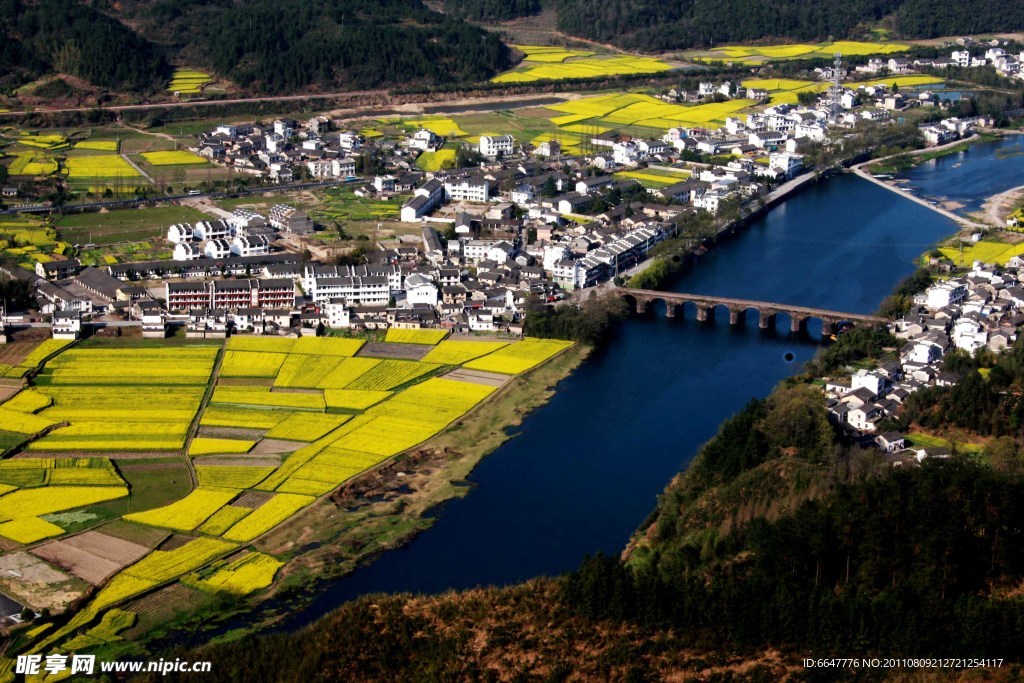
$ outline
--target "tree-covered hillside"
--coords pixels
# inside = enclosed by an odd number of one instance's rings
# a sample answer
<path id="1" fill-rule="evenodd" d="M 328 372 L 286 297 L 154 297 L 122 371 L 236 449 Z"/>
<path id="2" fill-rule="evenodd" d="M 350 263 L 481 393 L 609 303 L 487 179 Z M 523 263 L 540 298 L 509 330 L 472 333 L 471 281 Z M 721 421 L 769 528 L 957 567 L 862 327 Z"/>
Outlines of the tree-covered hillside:
<path id="1" fill-rule="evenodd" d="M 117 3 L 100 0 L 85 5 L 75 0 L 0 0 L 0 26 L 7 41 L 0 41 L 0 72 L 7 74 L 6 85 L 10 87 L 51 72 L 64 72 L 113 90 L 156 90 L 165 87 L 171 63 L 201 67 L 256 93 L 281 94 L 310 89 L 323 90 L 360 89 L 412 84 L 431 85 L 485 80 L 508 66 L 508 49 L 493 35 L 460 19 L 429 10 L 420 0 L 284 0 L 249 0 L 243 3 L 226 0 L 126 0 Z"/>
<path id="2" fill-rule="evenodd" d="M 472 20 L 489 21 L 502 21 L 538 13 L 542 8 L 541 0 L 445 0 L 444 7 L 446 13 Z"/>
<path id="3" fill-rule="evenodd" d="M 74 0 L 41 0 L 35 3 L 24 0 L 0 0 L 0 87 L 9 88 L 48 73 L 59 72 L 72 75 L 100 86 L 124 90 L 146 90 L 159 84 L 170 72 L 161 53 L 149 42 L 118 21 L 98 11 L 94 5 L 86 5 Z"/>
<path id="4" fill-rule="evenodd" d="M 783 38 L 799 40 L 817 40 L 862 37 L 865 27 L 888 18 L 896 38 L 925 38 L 943 35 L 969 35 L 987 31 L 1024 29 L 1024 3 L 992 3 L 985 0 L 966 0 L 954 3 L 946 0 L 565 0 L 558 0 L 558 28 L 569 34 L 640 50 L 675 49 L 719 45 L 726 42 L 743 42 Z"/>

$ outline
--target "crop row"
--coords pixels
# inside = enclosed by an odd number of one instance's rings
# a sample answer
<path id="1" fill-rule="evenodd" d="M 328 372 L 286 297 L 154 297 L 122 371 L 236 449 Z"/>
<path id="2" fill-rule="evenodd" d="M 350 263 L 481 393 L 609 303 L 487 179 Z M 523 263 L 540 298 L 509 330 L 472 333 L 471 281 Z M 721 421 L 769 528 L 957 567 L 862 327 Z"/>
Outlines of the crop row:
<path id="1" fill-rule="evenodd" d="M 295 413 L 271 429 L 265 434 L 266 438 L 281 439 L 299 441 L 314 441 L 323 437 L 350 419 L 348 415 L 332 415 L 312 413 Z"/>

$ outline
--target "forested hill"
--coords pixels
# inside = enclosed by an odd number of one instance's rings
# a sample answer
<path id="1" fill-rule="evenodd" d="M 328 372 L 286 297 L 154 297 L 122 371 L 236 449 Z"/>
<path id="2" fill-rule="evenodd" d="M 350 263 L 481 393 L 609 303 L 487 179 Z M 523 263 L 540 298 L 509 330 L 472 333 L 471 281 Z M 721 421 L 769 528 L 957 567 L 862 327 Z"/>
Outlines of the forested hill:
<path id="1" fill-rule="evenodd" d="M 105 15 L 96 9 L 72 0 L 42 0 L 35 2 L 20 0 L 0 0 L 0 87 L 7 89 L 51 72 L 65 73 L 104 87 L 122 90 L 142 90 L 154 87 L 170 73 L 167 63 L 155 46 L 115 19 Z"/>
<path id="2" fill-rule="evenodd" d="M 76 0 L 0 0 L 0 26 L 6 40 L 0 39 L 0 70 L 10 87 L 50 72 L 69 73 L 101 86 L 122 90 L 163 90 L 172 63 L 204 68 L 252 92 L 283 95 L 300 91 L 372 88 L 400 84 L 443 84 L 485 80 L 508 66 L 509 52 L 497 36 L 454 17 L 429 10 L 420 0 L 250 0 L 137 0 L 80 2 Z"/>
<path id="3" fill-rule="evenodd" d="M 768 39 L 823 40 L 829 38 L 862 38 L 869 27 L 884 19 L 891 27 L 895 38 L 926 38 L 947 35 L 973 35 L 981 32 L 1024 30 L 1024 3 L 982 0 L 845 0 L 643 0 L 558 0 L 558 28 L 565 33 L 637 50 L 655 50 L 706 47 L 731 42 L 746 42 Z"/>

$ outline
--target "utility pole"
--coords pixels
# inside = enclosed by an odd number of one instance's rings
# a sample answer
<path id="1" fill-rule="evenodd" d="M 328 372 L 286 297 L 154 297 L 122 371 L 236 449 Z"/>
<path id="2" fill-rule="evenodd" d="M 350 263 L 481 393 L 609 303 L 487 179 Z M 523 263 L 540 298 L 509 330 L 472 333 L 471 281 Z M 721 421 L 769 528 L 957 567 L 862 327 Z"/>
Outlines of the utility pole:
<path id="1" fill-rule="evenodd" d="M 834 121 L 838 121 L 841 111 L 841 104 L 840 100 L 843 93 L 841 68 L 842 69 L 841 53 L 836 52 L 835 57 L 833 71 L 832 85 L 830 87 L 830 116 Z"/>

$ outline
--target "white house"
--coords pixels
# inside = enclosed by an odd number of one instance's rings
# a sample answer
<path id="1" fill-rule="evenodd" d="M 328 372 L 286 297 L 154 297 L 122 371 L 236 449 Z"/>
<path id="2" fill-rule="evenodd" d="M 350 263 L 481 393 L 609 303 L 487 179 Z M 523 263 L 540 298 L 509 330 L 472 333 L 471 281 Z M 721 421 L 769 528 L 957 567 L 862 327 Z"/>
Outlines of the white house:
<path id="1" fill-rule="evenodd" d="M 487 202 L 490 197 L 489 193 L 490 189 L 489 182 L 481 176 L 476 175 L 459 179 L 449 179 L 445 181 L 444 186 L 445 195 L 448 199 L 456 201 Z"/>
<path id="2" fill-rule="evenodd" d="M 204 254 L 206 258 L 217 259 L 223 259 L 228 257 L 231 253 L 231 245 L 227 239 L 221 238 L 206 240 L 204 248 Z"/>
<path id="3" fill-rule="evenodd" d="M 408 139 L 408 146 L 412 148 L 424 151 L 432 151 L 443 142 L 434 132 L 424 128 L 420 128 Z"/>
<path id="4" fill-rule="evenodd" d="M 252 256 L 265 254 L 269 252 L 269 239 L 263 235 L 250 235 L 252 236 L 239 235 L 234 238 L 230 247 L 231 253 L 241 256 Z"/>
<path id="5" fill-rule="evenodd" d="M 405 278 L 405 286 L 406 300 L 409 306 L 420 304 L 427 304 L 431 306 L 436 306 L 438 302 L 438 288 L 430 279 L 425 276 L 418 273 L 413 273 Z"/>
<path id="6" fill-rule="evenodd" d="M 176 244 L 173 252 L 172 259 L 176 261 L 184 261 L 195 260 L 200 258 L 204 255 L 197 245 L 187 242 Z"/>
<path id="7" fill-rule="evenodd" d="M 193 238 L 193 228 L 189 223 L 171 225 L 168 229 L 167 240 L 174 244 L 179 244 L 183 242 L 190 242 Z"/>
<path id="8" fill-rule="evenodd" d="M 230 233 L 230 228 L 226 222 L 222 220 L 216 220 L 214 221 L 200 221 L 195 224 L 193 233 L 194 239 L 202 241 L 227 237 Z"/>
<path id="9" fill-rule="evenodd" d="M 479 146 L 479 151 L 481 155 L 490 158 L 496 158 L 500 156 L 508 156 L 512 154 L 515 142 L 513 135 L 488 136 L 486 135 L 480 137 Z"/>
<path id="10" fill-rule="evenodd" d="M 792 177 L 798 173 L 803 169 L 803 156 L 798 154 L 784 153 L 774 153 L 769 156 L 769 168 L 777 168 L 784 172 L 788 177 Z"/>
<path id="11" fill-rule="evenodd" d="M 323 304 L 322 308 L 327 318 L 327 325 L 332 328 L 345 328 L 350 326 L 350 318 L 351 312 L 349 306 L 344 298 L 333 298 Z"/>
<path id="12" fill-rule="evenodd" d="M 925 292 L 926 295 L 924 304 L 926 308 L 932 311 L 938 310 L 950 305 L 962 303 L 966 298 L 968 293 L 966 285 L 957 281 L 950 280 L 931 285 Z"/>
<path id="13" fill-rule="evenodd" d="M 492 260 L 502 264 L 509 259 L 515 251 L 513 246 L 508 242 L 504 240 L 468 240 L 464 242 L 463 250 L 463 254 L 468 262 L 478 262 L 484 260 Z"/>

